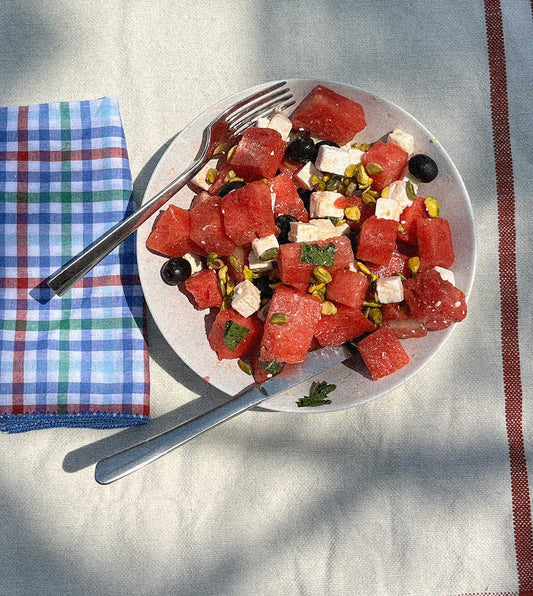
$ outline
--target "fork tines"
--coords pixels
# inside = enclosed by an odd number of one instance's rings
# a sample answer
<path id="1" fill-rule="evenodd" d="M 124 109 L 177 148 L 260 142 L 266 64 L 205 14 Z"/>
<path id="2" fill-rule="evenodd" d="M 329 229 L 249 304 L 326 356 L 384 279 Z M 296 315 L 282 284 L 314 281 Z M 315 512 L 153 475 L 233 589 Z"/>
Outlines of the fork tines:
<path id="1" fill-rule="evenodd" d="M 282 110 L 294 105 L 295 101 L 290 101 L 293 96 L 285 81 L 273 85 L 255 94 L 242 101 L 227 114 L 225 120 L 229 125 L 229 129 L 236 136 L 240 134 L 254 122 L 259 117 L 268 115 L 277 110 Z"/>

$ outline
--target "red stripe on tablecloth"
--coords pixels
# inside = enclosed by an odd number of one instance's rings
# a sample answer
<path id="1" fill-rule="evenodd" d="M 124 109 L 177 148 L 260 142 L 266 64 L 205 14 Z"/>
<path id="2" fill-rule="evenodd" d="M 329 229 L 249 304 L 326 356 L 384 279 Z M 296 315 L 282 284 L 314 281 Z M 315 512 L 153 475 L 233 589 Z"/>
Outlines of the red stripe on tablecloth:
<path id="1" fill-rule="evenodd" d="M 509 592 L 487 593 L 486 592 L 480 593 L 474 593 L 462 594 L 458 596 L 533 596 L 533 590 L 521 590 L 518 592 Z"/>
<path id="2" fill-rule="evenodd" d="M 23 157 L 28 151 L 28 107 L 20 107 L 18 113 L 18 149 L 23 155 L 17 165 L 17 265 L 17 278 L 22 279 L 27 278 L 28 271 L 26 266 L 28 254 L 27 235 L 28 209 L 28 163 Z M 25 329 L 15 329 L 15 347 L 13 353 L 13 385 L 12 410 L 13 414 L 23 413 L 23 403 L 24 395 L 22 389 L 24 381 L 24 349 Z M 25 320 L 28 304 L 27 292 L 22 288 L 17 288 L 17 320 Z"/>
<path id="3" fill-rule="evenodd" d="M 533 596 L 533 594 L 532 594 L 528 592 L 508 592 L 488 593 L 485 592 L 481 593 L 474 593 L 462 594 L 458 596 Z"/>
<path id="4" fill-rule="evenodd" d="M 11 161 L 21 161 L 52 162 L 92 160 L 108 158 L 116 158 L 127 159 L 127 153 L 125 148 L 117 147 L 99 148 L 95 148 L 66 151 L 65 150 L 47 151 L 28 151 L 27 143 L 24 149 L 19 147 L 17 151 L 0 151 L 0 162 Z"/>
<path id="5" fill-rule="evenodd" d="M 139 285 L 140 281 L 138 275 L 112 275 L 92 277 L 86 277 L 79 281 L 74 287 L 82 287 L 86 288 L 91 287 L 116 286 Z M 33 289 L 42 284 L 43 279 L 39 278 L 19 277 L 21 278 L 0 278 L 0 289 L 9 289 L 26 290 Z"/>
<path id="6" fill-rule="evenodd" d="M 506 424 L 510 458 L 513 519 L 519 590 L 521 596 L 533 592 L 533 539 L 530 496 L 522 423 L 522 389 L 518 326 L 518 302 L 516 252 L 515 199 L 508 105 L 507 80 L 503 27 L 501 5 L 499 0 L 485 0 L 485 11 L 488 45 L 493 133 L 494 141 L 498 207 L 501 313 L 501 332 Z"/>

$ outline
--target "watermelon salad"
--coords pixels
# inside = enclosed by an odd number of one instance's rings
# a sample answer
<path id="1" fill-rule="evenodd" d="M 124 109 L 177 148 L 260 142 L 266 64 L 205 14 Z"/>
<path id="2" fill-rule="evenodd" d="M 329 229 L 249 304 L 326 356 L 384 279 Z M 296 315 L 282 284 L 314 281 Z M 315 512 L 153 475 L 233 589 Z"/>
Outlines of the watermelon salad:
<path id="1" fill-rule="evenodd" d="M 289 116 L 281 111 L 259 119 L 232 147 L 221 143 L 211 161 L 190 181 L 197 193 L 188 210 L 172 205 L 158 215 L 145 246 L 151 251 L 168 258 L 161 270 L 162 281 L 183 291 L 197 310 L 211 309 L 213 321 L 207 340 L 219 359 L 238 359 L 239 368 L 260 383 L 279 373 L 284 365 L 303 361 L 308 351 L 347 343 L 360 353 L 373 381 L 389 375 L 410 364 L 401 339 L 422 337 L 464 319 L 467 311 L 464 293 L 456 287 L 452 269 L 455 258 L 450 227 L 438 202 L 446 197 L 419 196 L 418 184 L 431 182 L 438 174 L 438 166 L 430 156 L 414 153 L 416 140 L 409 132 L 397 129 L 380 139 L 365 139 L 365 115 L 362 105 L 321 85 L 314 88 Z"/>

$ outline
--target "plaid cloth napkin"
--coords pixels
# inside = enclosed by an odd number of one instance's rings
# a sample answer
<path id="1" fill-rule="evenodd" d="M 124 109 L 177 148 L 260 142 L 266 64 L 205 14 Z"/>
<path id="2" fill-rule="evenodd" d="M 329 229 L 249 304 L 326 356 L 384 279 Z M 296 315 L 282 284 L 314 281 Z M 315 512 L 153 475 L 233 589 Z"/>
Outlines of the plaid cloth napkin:
<path id="1" fill-rule="evenodd" d="M 149 412 L 148 358 L 143 332 L 143 300 L 136 267 L 134 237 L 126 241 L 62 298 L 55 296 L 44 281 L 50 274 L 123 217 L 131 207 L 132 181 L 117 99 L 109 97 L 91 101 L 66 102 L 0 109 L 0 429 L 6 432 L 17 432 L 57 426 L 111 428 L 147 423 Z"/>

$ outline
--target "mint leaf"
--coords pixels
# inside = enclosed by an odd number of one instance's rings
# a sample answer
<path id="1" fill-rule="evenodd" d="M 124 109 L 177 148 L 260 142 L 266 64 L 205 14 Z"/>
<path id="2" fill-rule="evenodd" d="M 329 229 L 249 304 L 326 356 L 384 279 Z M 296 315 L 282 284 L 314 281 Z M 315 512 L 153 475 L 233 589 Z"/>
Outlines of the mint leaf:
<path id="1" fill-rule="evenodd" d="M 246 337 L 250 330 L 250 329 L 242 326 L 238 324 L 233 321 L 227 321 L 224 327 L 223 336 L 224 342 L 230 350 L 234 350 L 241 341 Z"/>
<path id="2" fill-rule="evenodd" d="M 335 247 L 335 243 L 330 243 L 323 247 L 321 247 L 316 244 L 310 244 L 302 243 L 300 262 L 304 262 L 311 263 L 318 266 L 332 266 L 334 262 Z"/>
<path id="3" fill-rule="evenodd" d="M 327 395 L 336 389 L 336 385 L 327 383 L 323 381 L 321 382 L 314 382 L 311 386 L 310 395 L 299 399 L 297 402 L 298 407 L 314 407 L 332 403 L 331 400 L 327 399 Z"/>
<path id="4" fill-rule="evenodd" d="M 272 374 L 272 375 L 276 375 L 280 373 L 282 367 L 280 362 L 276 361 L 277 360 L 273 360 L 271 361 L 259 361 L 259 365 L 260 369 L 264 370 Z"/>

